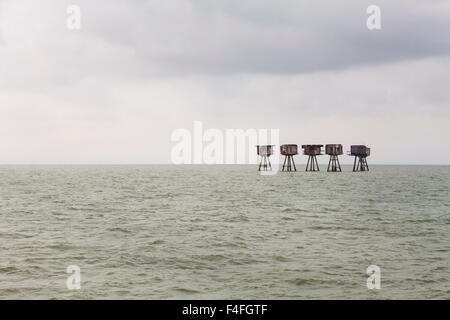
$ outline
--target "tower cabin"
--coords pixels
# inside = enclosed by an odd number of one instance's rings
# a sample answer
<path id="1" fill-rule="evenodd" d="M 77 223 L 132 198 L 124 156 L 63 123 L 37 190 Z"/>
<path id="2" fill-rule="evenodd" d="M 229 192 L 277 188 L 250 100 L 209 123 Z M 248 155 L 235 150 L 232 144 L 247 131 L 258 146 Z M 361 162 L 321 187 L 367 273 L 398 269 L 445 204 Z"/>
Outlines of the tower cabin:
<path id="1" fill-rule="evenodd" d="M 339 161 L 338 156 L 343 154 L 343 148 L 342 144 L 327 144 L 325 147 L 325 153 L 330 156 L 330 158 L 327 170 L 329 172 L 341 172 L 342 170 Z"/>
<path id="2" fill-rule="evenodd" d="M 371 150 L 367 147 L 364 145 L 352 145 L 350 150 L 349 155 L 355 157 L 353 169 L 354 172 L 359 171 L 369 171 L 369 169 L 366 158 L 371 155 L 370 154 Z"/>
<path id="3" fill-rule="evenodd" d="M 258 171 L 266 171 L 270 170 L 271 171 L 272 169 L 270 161 L 270 157 L 273 153 L 273 149 L 274 145 L 257 145 L 257 153 L 261 158 L 258 169 Z"/>
<path id="4" fill-rule="evenodd" d="M 296 171 L 296 168 L 293 156 L 298 154 L 298 146 L 295 144 L 285 144 L 280 146 L 280 153 L 285 156 L 285 159 L 283 164 L 282 171 Z"/>
<path id="5" fill-rule="evenodd" d="M 302 145 L 304 155 L 309 155 L 308 160 L 305 171 L 320 171 L 319 166 L 317 160 L 317 156 L 322 154 L 322 149 L 323 145 Z"/>

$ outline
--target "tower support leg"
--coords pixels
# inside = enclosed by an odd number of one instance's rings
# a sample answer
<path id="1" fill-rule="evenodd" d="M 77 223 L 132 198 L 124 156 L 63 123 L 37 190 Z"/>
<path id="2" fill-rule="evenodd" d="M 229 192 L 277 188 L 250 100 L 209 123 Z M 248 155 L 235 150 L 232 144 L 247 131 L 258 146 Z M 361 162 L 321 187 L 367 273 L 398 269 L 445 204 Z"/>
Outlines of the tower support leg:
<path id="1" fill-rule="evenodd" d="M 340 172 L 342 171 L 340 165 L 338 157 L 338 155 L 330 155 L 329 165 L 328 166 L 327 171 L 336 172 Z M 331 166 L 331 170 L 330 168 Z"/>
<path id="2" fill-rule="evenodd" d="M 307 164 L 306 169 L 306 171 L 320 171 L 319 166 L 318 164 L 316 155 L 309 155 Z M 330 163 L 329 164 L 330 166 Z"/>
<path id="3" fill-rule="evenodd" d="M 357 155 L 356 157 L 355 155 L 355 161 L 353 169 L 354 173 L 356 171 L 369 171 L 369 168 L 367 163 L 366 156 L 361 155 Z M 358 157 L 358 161 L 356 165 L 356 163 Z"/>
<path id="4" fill-rule="evenodd" d="M 296 168 L 294 160 L 293 155 L 286 155 L 285 158 L 283 165 L 282 171 L 296 171 Z M 272 170 L 271 168 L 270 159 L 269 162 L 270 170 Z"/>
<path id="5" fill-rule="evenodd" d="M 270 161 L 269 155 L 263 155 L 265 156 L 261 156 L 260 162 L 258 167 L 258 171 L 266 171 L 270 170 L 271 171 L 272 169 Z"/>
<path id="6" fill-rule="evenodd" d="M 369 171 L 369 167 L 368 166 L 366 157 L 364 156 L 365 157 L 361 157 L 362 161 L 363 169 L 362 171 Z"/>

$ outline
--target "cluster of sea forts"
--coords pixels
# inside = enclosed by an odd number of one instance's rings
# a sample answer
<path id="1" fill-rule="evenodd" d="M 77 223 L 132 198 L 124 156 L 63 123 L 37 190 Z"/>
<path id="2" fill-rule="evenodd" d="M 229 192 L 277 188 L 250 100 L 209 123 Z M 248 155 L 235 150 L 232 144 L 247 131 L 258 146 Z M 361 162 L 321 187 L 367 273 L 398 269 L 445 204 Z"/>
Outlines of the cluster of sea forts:
<path id="1" fill-rule="evenodd" d="M 364 145 L 352 145 L 347 155 L 354 156 L 353 171 L 369 171 L 369 168 L 366 159 L 370 154 L 370 149 Z M 327 171 L 336 172 L 342 172 L 338 156 L 343 154 L 343 148 L 342 144 L 327 144 L 325 147 L 325 154 L 330 155 Z M 308 156 L 308 161 L 306 167 L 306 171 L 319 171 L 319 166 L 317 160 L 317 156 L 322 155 L 322 145 L 316 144 L 318 145 L 302 145 L 303 154 Z M 295 144 L 285 144 L 280 146 L 280 153 L 285 156 L 282 171 L 296 171 L 294 156 L 298 154 L 298 146 Z M 257 145 L 257 154 L 261 157 L 258 170 L 262 171 L 273 170 L 270 161 L 270 156 L 273 155 L 274 145 Z"/>

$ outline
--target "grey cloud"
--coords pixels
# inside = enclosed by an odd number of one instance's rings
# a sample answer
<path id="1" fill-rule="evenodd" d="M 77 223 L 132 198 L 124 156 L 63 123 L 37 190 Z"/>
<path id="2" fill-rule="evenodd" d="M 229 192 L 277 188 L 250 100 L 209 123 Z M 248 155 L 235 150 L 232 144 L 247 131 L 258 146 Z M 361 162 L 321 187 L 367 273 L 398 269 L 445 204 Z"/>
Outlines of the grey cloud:
<path id="1" fill-rule="evenodd" d="M 382 31 L 369 31 L 366 27 L 366 8 L 370 4 L 363 1 L 244 1 L 174 1 L 169 5 L 156 1 L 135 2 L 136 6 L 118 7 L 111 1 L 94 8 L 86 2 L 86 11 L 90 18 L 86 22 L 87 32 L 100 39 L 106 39 L 111 42 L 132 47 L 146 75 L 249 73 L 301 73 L 349 67 L 354 65 L 377 64 L 402 60 L 450 54 L 450 43 L 443 30 L 450 30 L 450 11 L 448 3 L 441 1 L 376 1 L 382 11 Z"/>
<path id="2" fill-rule="evenodd" d="M 43 0 L 30 11 L 18 6 L 12 1 L 4 1 L 2 14 L 11 20 L 19 14 L 30 32 L 20 34 L 25 44 L 17 44 L 27 51 L 17 55 L 13 48 L 8 53 L 9 43 L 4 43 L 0 51 L 3 56 L 14 55 L 15 61 L 5 68 L 3 81 L 4 85 L 26 85 L 26 78 L 44 85 L 48 83 L 69 84 L 86 77 L 99 76 L 114 80 L 202 74 L 211 75 L 251 73 L 262 74 L 295 74 L 349 68 L 354 66 L 375 65 L 410 59 L 417 59 L 450 54 L 450 42 L 444 30 L 450 30 L 450 5 L 444 1 L 376 1 L 382 11 L 382 31 L 369 31 L 366 27 L 366 8 L 370 3 L 358 0 L 336 1 L 296 1 L 292 0 L 270 1 L 253 0 L 243 1 L 232 0 L 222 1 L 194 0 L 154 1 L 94 1 L 80 0 L 76 2 L 82 8 L 82 30 L 70 33 L 65 27 L 65 8 L 70 2 Z M 22 75 L 15 72 L 20 66 L 26 74 Z M 31 66 L 31 58 L 38 63 Z M 11 6 L 17 9 L 8 11 Z"/>

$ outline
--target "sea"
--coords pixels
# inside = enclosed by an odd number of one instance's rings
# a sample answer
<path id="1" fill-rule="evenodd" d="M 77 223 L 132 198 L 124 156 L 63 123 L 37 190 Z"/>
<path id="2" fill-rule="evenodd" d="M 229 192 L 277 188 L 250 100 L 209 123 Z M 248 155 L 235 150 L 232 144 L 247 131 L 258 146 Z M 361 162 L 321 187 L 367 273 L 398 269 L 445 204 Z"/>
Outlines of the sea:
<path id="1" fill-rule="evenodd" d="M 275 175 L 263 176 L 251 165 L 29 165 L 12 166 L 0 165 L 0 299 L 450 299 L 450 166 L 370 166 L 370 172 L 352 172 L 352 166 L 343 166 L 343 172 L 305 172 L 303 165 L 297 165 L 298 172 L 279 172 Z"/>

